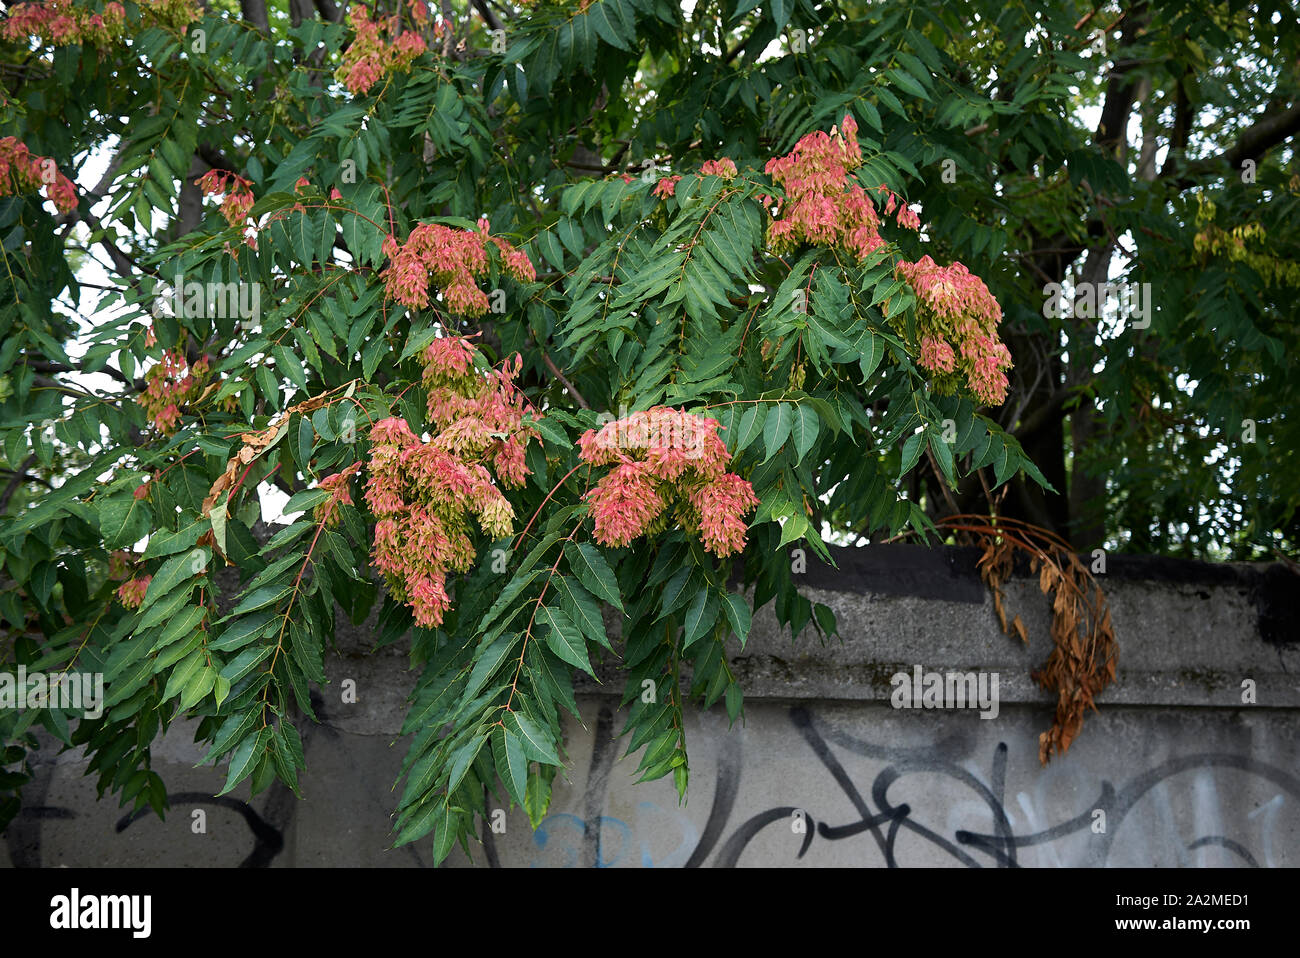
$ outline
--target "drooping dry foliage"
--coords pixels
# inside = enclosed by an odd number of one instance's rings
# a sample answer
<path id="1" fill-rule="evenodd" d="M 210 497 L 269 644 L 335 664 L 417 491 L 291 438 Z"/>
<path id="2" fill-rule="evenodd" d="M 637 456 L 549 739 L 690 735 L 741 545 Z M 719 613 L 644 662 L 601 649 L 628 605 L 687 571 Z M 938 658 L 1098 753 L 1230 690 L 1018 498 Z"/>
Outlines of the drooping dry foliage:
<path id="1" fill-rule="evenodd" d="M 940 528 L 959 532 L 968 536 L 984 550 L 977 564 L 982 579 L 990 589 L 1001 629 L 1028 644 L 1028 630 L 1018 613 L 1008 622 L 1004 586 L 1014 573 L 1018 552 L 1027 555 L 1030 571 L 1037 573 L 1041 594 L 1051 597 L 1051 636 L 1054 646 L 1047 660 L 1033 675 L 1040 686 L 1058 695 L 1053 727 L 1040 734 L 1040 760 L 1045 766 L 1054 754 L 1065 754 L 1080 732 L 1087 709 L 1096 710 L 1095 698 L 1115 679 L 1118 650 L 1106 596 L 1089 569 L 1065 541 L 1046 530 L 1013 518 L 955 515 L 936 523 Z"/>

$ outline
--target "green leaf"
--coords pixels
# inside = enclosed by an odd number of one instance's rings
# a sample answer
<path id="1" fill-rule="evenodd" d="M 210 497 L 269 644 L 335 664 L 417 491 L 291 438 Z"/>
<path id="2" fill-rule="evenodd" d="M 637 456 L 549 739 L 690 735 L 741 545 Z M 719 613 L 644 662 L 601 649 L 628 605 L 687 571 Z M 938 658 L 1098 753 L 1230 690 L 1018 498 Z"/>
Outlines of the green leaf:
<path id="1" fill-rule="evenodd" d="M 778 35 L 783 31 L 788 21 L 791 7 L 793 0 L 772 0 L 771 5 L 771 13 L 775 24 L 775 28 Z"/>
<path id="2" fill-rule="evenodd" d="M 931 98 L 922 85 L 913 77 L 905 71 L 898 69 L 890 69 L 886 74 L 894 84 L 912 96 L 928 100 Z"/>
<path id="3" fill-rule="evenodd" d="M 566 576 L 560 576 L 552 580 L 554 587 L 560 598 L 561 607 L 587 638 L 612 651 L 599 605 L 592 595 L 575 580 Z"/>
<path id="4" fill-rule="evenodd" d="M 520 711 L 516 710 L 507 712 L 504 721 L 506 730 L 518 735 L 525 753 L 533 760 L 556 766 L 562 766 L 562 762 L 556 752 L 550 735 L 532 720 Z"/>
<path id="5" fill-rule="evenodd" d="M 287 500 L 282 508 L 282 515 L 288 515 L 309 510 L 329 499 L 329 493 L 319 488 L 309 488 L 296 493 Z"/>
<path id="6" fill-rule="evenodd" d="M 793 541 L 805 535 L 809 528 L 808 517 L 801 512 L 788 518 L 782 525 L 781 534 L 778 544 L 778 550 Z"/>
<path id="7" fill-rule="evenodd" d="M 466 743 L 459 748 L 451 758 L 449 777 L 447 788 L 449 794 L 454 792 L 464 778 L 472 762 L 487 740 L 487 735 L 475 735 Z"/>
<path id="8" fill-rule="evenodd" d="M 1009 443 L 1005 442 L 1005 437 L 999 436 L 1001 445 L 992 462 L 995 470 L 995 488 L 1001 485 L 1014 475 L 1017 470 L 1017 457 L 1013 455 Z"/>
<path id="9" fill-rule="evenodd" d="M 774 408 L 768 414 L 763 431 L 764 443 L 767 455 L 763 462 L 771 460 L 775 454 L 779 452 L 790 434 L 793 418 L 791 405 L 784 402 L 776 404 Z"/>
<path id="10" fill-rule="evenodd" d="M 935 461 L 938 465 L 947 483 L 952 488 L 956 488 L 956 477 L 953 453 L 951 444 L 942 441 L 938 434 L 932 432 L 929 437 L 929 447 Z"/>
<path id="11" fill-rule="evenodd" d="M 575 543 L 569 542 L 563 547 L 572 571 L 587 589 L 598 598 L 617 608 L 620 612 L 624 611 L 617 586 L 617 582 L 612 570 L 601 552 L 589 543 Z"/>
<path id="12" fill-rule="evenodd" d="M 297 434 L 297 448 L 296 452 L 298 463 L 305 473 L 311 460 L 315 437 L 315 429 L 307 416 L 301 415 L 299 419 Z"/>
<path id="13" fill-rule="evenodd" d="M 663 618 L 677 609 L 687 599 L 687 585 L 693 570 L 689 564 L 683 564 L 669 579 L 665 585 L 662 593 L 658 618 Z"/>
<path id="14" fill-rule="evenodd" d="M 558 425 L 554 418 L 542 418 L 538 419 L 526 418 L 525 423 L 536 428 L 539 433 L 546 442 L 564 449 L 572 448 L 572 444 L 562 427 Z"/>
<path id="15" fill-rule="evenodd" d="M 549 808 L 551 799 L 551 785 L 552 777 L 548 770 L 528 777 L 524 806 L 533 829 L 539 827 Z"/>
<path id="16" fill-rule="evenodd" d="M 231 688 L 231 684 L 224 676 L 217 674 L 214 680 L 213 688 L 214 696 L 218 709 L 228 696 Z"/>
<path id="17" fill-rule="evenodd" d="M 538 575 L 542 574 L 542 570 L 534 568 L 528 568 L 516 573 L 494 601 L 492 605 L 479 621 L 478 628 L 481 632 L 486 630 L 510 604 Z"/>
<path id="18" fill-rule="evenodd" d="M 262 661 L 270 656 L 275 649 L 273 645 L 268 644 L 244 650 L 234 659 L 223 667 L 220 673 L 232 686 L 236 683 Z"/>
<path id="19" fill-rule="evenodd" d="M 627 44 L 619 34 L 616 26 L 606 9 L 609 4 L 606 0 L 599 0 L 599 2 L 593 3 L 587 8 L 586 17 L 599 35 L 605 42 L 622 50 L 630 50 Z"/>
<path id="20" fill-rule="evenodd" d="M 232 651 L 245 645 L 261 634 L 273 620 L 278 621 L 278 617 L 273 611 L 267 610 L 254 615 L 239 618 L 229 624 L 217 639 L 209 643 L 209 649 L 215 651 Z"/>
<path id="21" fill-rule="evenodd" d="M 455 843 L 456 837 L 459 831 L 460 815 L 449 807 L 444 807 L 435 820 L 435 836 L 433 852 L 434 864 L 438 865 L 447 857 Z"/>
<path id="22" fill-rule="evenodd" d="M 445 800 L 431 802 L 425 806 L 403 826 L 394 843 L 394 847 L 400 847 L 423 837 L 431 830 L 441 823 L 446 827 L 448 819 L 448 813 Z"/>
<path id="23" fill-rule="evenodd" d="M 499 726 L 493 729 L 493 749 L 498 772 L 509 793 L 517 804 L 523 805 L 526 797 L 528 777 L 528 761 L 518 734 Z"/>
<path id="24" fill-rule="evenodd" d="M 229 494 L 213 506 L 210 511 L 210 523 L 215 543 L 223 555 L 227 550 L 226 530 L 228 517 L 228 508 Z"/>
<path id="25" fill-rule="evenodd" d="M 473 699 L 486 685 L 495 671 L 505 660 L 521 637 L 514 633 L 505 633 L 497 638 L 479 657 L 472 670 L 465 690 L 462 694 L 461 702 L 467 702 Z"/>
<path id="26" fill-rule="evenodd" d="M 109 709 L 128 698 L 141 688 L 154 674 L 155 662 L 149 656 L 145 656 L 134 663 L 129 665 L 122 673 L 112 680 L 103 704 L 105 710 Z"/>
<path id="27" fill-rule="evenodd" d="M 144 555 L 145 559 L 167 556 L 188 550 L 194 547 L 198 539 L 209 527 L 209 523 L 201 519 L 193 522 L 174 533 L 164 530 L 151 533 Z"/>
<path id="28" fill-rule="evenodd" d="M 230 615 L 231 619 L 277 603 L 294 590 L 292 584 L 282 583 L 259 588 L 252 593 L 243 598 Z"/>
<path id="29" fill-rule="evenodd" d="M 109 498 L 99 508 L 100 529 L 105 545 L 109 548 L 130 548 L 148 533 L 153 519 L 152 512 L 147 501 L 128 495 L 121 497 Z"/>
<path id="30" fill-rule="evenodd" d="M 732 682 L 727 687 L 725 699 L 725 705 L 730 722 L 734 723 L 740 715 L 743 708 L 743 691 L 738 683 Z"/>
<path id="31" fill-rule="evenodd" d="M 182 692 L 179 705 L 180 711 L 185 712 L 194 706 L 213 690 L 214 684 L 219 676 L 216 670 L 210 667 L 202 667 L 192 678 Z"/>
<path id="32" fill-rule="evenodd" d="M 796 464 L 801 461 L 816 441 L 820 426 L 820 421 L 816 411 L 809 403 L 799 403 L 796 408 L 791 427 L 791 434 L 794 440 L 796 452 Z"/>
<path id="33" fill-rule="evenodd" d="M 269 727 L 263 727 L 258 731 L 245 737 L 236 748 L 231 758 L 225 785 L 218 795 L 223 795 L 231 791 L 245 778 L 252 773 L 257 763 L 262 757 L 270 739 L 271 731 Z"/>
<path id="34" fill-rule="evenodd" d="M 716 620 L 718 609 L 718 597 L 710 588 L 706 587 L 697 592 L 686 612 L 684 628 L 683 648 L 687 648 L 696 641 L 706 635 Z"/>
<path id="35" fill-rule="evenodd" d="M 189 636 L 196 629 L 208 612 L 205 606 L 191 606 L 178 616 L 171 619 L 164 628 L 162 633 L 149 652 L 155 652 L 181 638 Z"/>
<path id="36" fill-rule="evenodd" d="M 548 627 L 546 638 L 548 647 L 561 659 L 595 677 L 589 658 L 584 638 L 581 632 L 564 611 L 544 605 L 537 613 L 537 621 Z"/>
<path id="37" fill-rule="evenodd" d="M 276 369 L 283 376 L 288 379 L 306 393 L 308 386 L 308 382 L 303 365 L 298 357 L 281 344 L 277 344 L 272 348 L 272 353 L 276 360 Z"/>
<path id="38" fill-rule="evenodd" d="M 170 593 L 182 583 L 206 570 L 210 555 L 209 549 L 201 548 L 172 558 L 166 561 L 151 580 L 140 608 L 142 612 L 162 597 Z"/>
<path id="39" fill-rule="evenodd" d="M 254 375 L 262 395 L 274 409 L 278 409 L 281 403 L 280 386 L 270 366 L 265 363 L 258 365 Z"/>
<path id="40" fill-rule="evenodd" d="M 901 464 L 899 475 L 900 478 L 906 475 L 918 462 L 925 444 L 926 434 L 924 430 L 919 430 L 908 437 L 903 446 Z"/>
<path id="41" fill-rule="evenodd" d="M 736 455 L 749 446 L 762 432 L 767 409 L 763 403 L 753 403 L 741 417 L 733 440 L 734 446 L 731 451 Z"/>
<path id="42" fill-rule="evenodd" d="M 739 638 L 743 649 L 752 625 L 752 612 L 749 604 L 743 596 L 728 593 L 723 600 L 723 608 L 733 631 Z"/>

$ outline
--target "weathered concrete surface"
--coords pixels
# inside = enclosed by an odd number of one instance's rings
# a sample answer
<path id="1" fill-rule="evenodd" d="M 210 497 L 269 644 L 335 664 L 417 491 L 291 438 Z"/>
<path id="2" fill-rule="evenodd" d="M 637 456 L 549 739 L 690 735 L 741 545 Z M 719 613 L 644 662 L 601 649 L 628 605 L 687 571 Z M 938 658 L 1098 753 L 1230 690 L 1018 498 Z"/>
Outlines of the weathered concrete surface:
<path id="1" fill-rule="evenodd" d="M 1106 708 L 1090 722 L 1067 756 L 1042 769 L 1037 762 L 1037 734 L 1046 725 L 1043 711 L 1027 706 L 1007 706 L 996 720 L 980 720 L 975 713 L 898 712 L 882 704 L 750 705 L 746 723 L 728 731 L 725 716 L 711 713 L 688 721 L 692 774 L 689 802 L 681 807 L 669 780 L 635 785 L 636 763 L 613 738 L 621 723 L 606 696 L 581 700 L 588 726 L 568 729 L 568 780 L 557 779 L 551 812 L 535 834 L 520 811 L 506 813 L 504 835 L 487 832 L 473 862 L 511 866 L 853 865 L 956 866 L 967 865 L 1300 866 L 1300 723 L 1294 713 L 1268 709 Z M 27 799 L 40 815 L 25 816 L 9 830 L 0 858 L 19 865 L 417 866 L 429 863 L 427 843 L 389 851 L 390 789 L 402 756 L 388 735 L 346 733 L 323 727 L 310 739 L 302 802 L 276 786 L 251 804 L 209 797 L 221 787 L 224 771 L 189 767 L 200 755 L 179 736 L 169 738 L 159 761 L 175 805 L 164 823 L 149 815 L 128 823 L 114 802 L 95 802 L 93 784 L 72 757 L 46 766 Z M 194 809 L 206 811 L 206 834 L 192 833 Z"/>
<path id="2" fill-rule="evenodd" d="M 1027 677 L 1046 656 L 1047 605 L 1032 581 L 1013 581 L 1007 597 L 1034 637 L 1027 648 L 1001 634 L 968 552 L 910 552 L 890 548 L 843 556 L 841 574 L 809 570 L 809 597 L 834 607 L 845 640 L 821 645 L 810 632 L 794 644 L 761 614 L 746 649 L 733 651 L 747 691 L 745 723 L 729 730 L 721 710 L 690 718 L 687 728 L 692 770 L 689 803 L 681 807 L 668 780 L 635 786 L 636 756 L 623 758 L 615 685 L 589 685 L 580 702 L 585 723 L 566 728 L 568 775 L 557 781 L 550 814 L 535 833 L 518 810 L 506 814 L 504 835 L 486 831 L 473 863 L 527 866 L 836 865 L 1300 865 L 1300 646 L 1295 637 L 1294 582 L 1266 569 L 1111 561 L 1106 585 L 1120 649 L 1120 676 L 1067 755 L 1040 768 L 1036 736 L 1051 724 L 1052 703 Z M 113 801 L 98 802 L 79 756 L 47 754 L 24 795 L 25 810 L 0 841 L 0 862 L 17 865 L 424 865 L 428 843 L 391 851 L 389 825 L 404 742 L 394 741 L 414 677 L 397 647 L 363 655 L 373 640 L 364 629 L 341 638 L 342 653 L 326 661 L 331 681 L 319 699 L 320 727 L 303 726 L 307 762 L 301 802 L 278 785 L 247 803 L 247 785 L 215 801 L 225 770 L 192 767 L 203 752 L 191 743 L 192 727 L 176 727 L 155 750 L 155 766 L 167 781 L 174 806 L 166 821 L 126 818 Z M 937 671 L 977 669 L 999 673 L 1000 713 L 987 721 L 974 710 L 895 710 L 889 706 L 890 675 L 916 666 Z M 344 677 L 357 681 L 358 703 L 342 704 L 337 690 Z M 1241 701 L 1244 679 L 1256 683 L 1255 705 Z M 195 810 L 206 815 L 206 832 L 195 834 Z"/>

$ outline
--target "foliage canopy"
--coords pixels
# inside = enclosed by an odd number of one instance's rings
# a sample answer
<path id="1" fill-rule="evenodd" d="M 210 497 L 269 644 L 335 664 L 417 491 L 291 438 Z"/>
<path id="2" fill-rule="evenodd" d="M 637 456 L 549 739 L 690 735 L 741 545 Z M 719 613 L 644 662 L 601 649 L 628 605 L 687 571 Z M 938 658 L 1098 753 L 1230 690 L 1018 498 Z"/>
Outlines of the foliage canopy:
<path id="1" fill-rule="evenodd" d="M 9 469 L 0 506 L 5 667 L 102 673 L 108 687 L 99 718 L 56 707 L 0 711 L 5 789 L 18 789 L 34 724 L 90 753 L 101 791 L 163 811 L 166 788 L 150 766 L 150 743 L 177 715 L 194 715 L 210 760 L 230 759 L 227 786 L 296 785 L 304 754 L 294 723 L 310 717 L 338 610 L 359 623 L 377 607 L 381 643 L 406 642 L 421 674 L 403 730 L 411 738 L 395 830 L 399 844 L 432 834 L 438 860 L 470 835 L 493 790 L 542 818 L 562 756 L 561 713 L 576 712 L 572 675 L 611 661 L 623 671 L 628 741 L 648 779 L 671 775 L 684 794 L 689 772 L 682 716 L 690 697 L 740 718 L 744 699 L 725 652 L 747 638 L 754 608 L 769 604 L 790 632 L 836 633 L 834 615 L 800 594 L 790 552 L 914 532 L 934 535 L 941 516 L 995 508 L 1091 546 L 1245 557 L 1294 543 L 1300 485 L 1269 451 L 1297 448 L 1292 381 L 1296 231 L 1297 23 L 1285 4 L 930 4 L 701 1 L 688 12 L 663 0 L 361 5 L 62 1 L 12 6 L 0 42 L 0 239 L 0 442 Z M 1153 285 L 1147 329 L 1107 301 L 1082 310 L 1080 292 L 1108 281 Z M 281 515 L 265 515 L 258 490 L 281 489 Z M 1076 308 L 1049 316 L 1054 282 Z"/>

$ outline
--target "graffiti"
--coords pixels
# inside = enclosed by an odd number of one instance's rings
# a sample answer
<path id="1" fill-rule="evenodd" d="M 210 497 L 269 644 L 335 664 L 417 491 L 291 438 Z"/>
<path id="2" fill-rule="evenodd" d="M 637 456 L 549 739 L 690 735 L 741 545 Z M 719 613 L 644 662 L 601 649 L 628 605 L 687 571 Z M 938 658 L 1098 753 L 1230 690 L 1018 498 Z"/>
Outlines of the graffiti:
<path id="1" fill-rule="evenodd" d="M 555 806 L 534 832 L 517 808 L 504 835 L 485 825 L 472 861 L 492 867 L 735 867 L 754 864 L 984 867 L 1231 864 L 1249 868 L 1296 864 L 1300 850 L 1300 785 L 1288 738 L 1259 740 L 1263 726 L 1211 727 L 1210 746 L 1191 754 L 1157 753 L 1155 760 L 1124 766 L 1152 746 L 1121 735 L 1113 755 L 1038 768 L 1031 723 L 986 733 L 989 723 L 964 723 L 911 725 L 918 738 L 889 713 L 771 706 L 755 709 L 748 728 L 729 731 L 702 718 L 690 806 L 678 804 L 670 789 L 630 785 L 620 763 L 616 708 L 607 700 L 597 704 L 590 749 L 569 772 L 577 786 L 556 792 Z M 334 849 L 314 831 L 337 814 L 320 803 L 308 809 L 278 782 L 253 804 L 203 790 L 207 779 L 195 778 L 167 796 L 171 807 L 208 807 L 235 813 L 235 839 L 222 845 L 245 867 L 291 864 L 302 854 L 314 863 L 347 864 L 365 842 L 374 842 L 367 864 L 431 864 L 424 842 L 387 852 L 386 784 L 350 793 L 348 809 L 374 806 L 373 821 L 341 813 L 360 841 Z M 25 806 L 5 834 L 9 862 L 18 868 L 77 863 L 65 836 L 109 815 L 78 804 L 51 764 L 37 771 Z M 369 747 L 372 761 L 389 743 L 332 728 L 326 724 L 303 743 L 325 763 Z M 164 855 L 209 865 L 207 846 L 168 842 Z M 113 814 L 107 836 L 159 826 L 137 824 L 150 813 Z M 1198 740 L 1180 715 L 1160 742 Z M 295 816 L 310 815 L 295 834 Z"/>
<path id="2" fill-rule="evenodd" d="M 586 787 L 583 797 L 583 816 L 566 813 L 548 815 L 532 834 L 534 853 L 530 861 L 531 867 L 617 867 L 633 852 L 633 828 L 620 818 L 603 813 L 615 759 L 614 712 L 608 704 L 602 704 L 598 711 Z M 675 809 L 663 809 L 652 802 L 644 801 L 638 804 L 637 831 L 643 835 L 636 850 L 636 863 L 643 867 L 688 867 L 700 845 L 700 835 L 692 821 Z M 662 834 L 670 828 L 677 828 L 681 837 L 676 849 L 656 861 L 646 838 L 646 834 Z M 735 782 L 739 756 L 737 750 L 724 748 L 719 766 L 730 763 L 720 781 Z M 489 866 L 501 867 L 490 829 L 484 829 L 483 839 Z M 706 825 L 705 834 L 724 825 L 735 790 L 729 790 L 725 808 L 717 825 Z"/>
<path id="3" fill-rule="evenodd" d="M 42 860 L 40 839 L 43 822 L 47 820 L 70 820 L 77 817 L 73 810 L 57 806 L 33 805 L 20 808 L 18 815 L 5 832 L 6 845 L 13 867 L 20 868 L 25 867 L 40 868 L 45 864 Z"/>
<path id="4" fill-rule="evenodd" d="M 197 791 L 180 791 L 167 793 L 167 807 L 174 810 L 178 806 L 208 806 L 222 808 L 235 812 L 244 820 L 253 838 L 253 846 L 237 867 L 244 868 L 268 868 L 285 847 L 284 834 L 295 814 L 297 799 L 288 787 L 277 779 L 270 787 L 261 813 L 247 802 L 230 797 Z M 63 807 L 36 805 L 21 807 L 18 817 L 4 833 L 12 867 L 42 867 L 43 831 L 41 825 L 44 820 L 76 818 L 76 812 Z M 338 738 L 339 732 L 327 721 L 325 702 L 317 691 L 311 693 L 311 705 L 321 722 L 317 725 L 306 725 L 301 735 L 304 753 L 310 748 L 318 728 L 331 740 Z M 140 809 L 119 817 L 113 830 L 120 835 L 142 818 L 152 816 L 152 810 Z M 44 801 L 51 787 L 54 765 L 49 765 L 32 782 L 39 790 L 37 801 Z"/>
<path id="5" fill-rule="evenodd" d="M 200 792 L 168 793 L 168 805 L 208 805 L 225 808 L 236 812 L 244 819 L 254 837 L 254 846 L 245 859 L 241 861 L 238 867 L 243 868 L 269 867 L 272 861 L 284 848 L 283 832 L 268 822 L 246 802 L 223 796 L 216 797 Z M 121 834 L 134 822 L 141 818 L 152 814 L 151 810 L 143 809 L 124 816 L 117 822 L 115 830 Z"/>
<path id="6" fill-rule="evenodd" d="M 985 853 L 999 867 L 1016 867 L 1019 850 L 1080 833 L 1088 835 L 1089 859 L 1078 864 L 1106 865 L 1125 822 L 1142 799 L 1171 777 L 1194 770 L 1227 769 L 1250 774 L 1281 789 L 1270 804 L 1275 815 L 1287 795 L 1300 801 L 1300 778 L 1248 756 L 1223 753 L 1200 753 L 1172 759 L 1142 773 L 1117 790 L 1107 780 L 1100 783 L 1098 798 L 1055 826 L 1016 835 L 1004 803 L 1007 745 L 1001 741 L 994 750 L 987 785 L 944 754 L 944 748 L 903 749 L 874 745 L 828 725 L 824 736 L 809 709 L 794 707 L 789 717 L 822 765 L 860 814 L 860 820 L 840 825 L 818 822 L 816 835 L 825 841 L 838 841 L 868 832 L 878 847 L 884 865 L 899 867 L 898 838 L 905 829 L 959 864 L 977 868 L 985 864 L 974 853 Z M 972 791 L 986 809 L 993 828 L 984 834 L 958 829 L 948 837 L 918 821 L 908 803 L 890 801 L 890 790 L 908 775 L 935 772 Z M 765 824 L 790 817 L 788 808 L 776 808 L 748 820 L 727 841 L 715 864 L 733 867 L 751 840 Z M 870 787 L 870 803 L 864 798 L 829 747 L 828 740 L 858 756 L 890 762 L 877 773 Z M 1219 835 L 1206 835 L 1186 844 L 1187 850 L 1214 845 L 1233 851 L 1247 864 L 1258 865 L 1255 858 L 1241 843 Z M 1099 810 L 1105 814 L 1106 830 L 1095 834 L 1091 827 Z"/>
<path id="7" fill-rule="evenodd" d="M 982 778 L 963 764 L 975 751 L 971 740 L 960 736 L 913 748 L 872 744 L 796 705 L 787 716 L 833 787 L 811 780 L 801 788 L 814 792 L 805 805 L 777 805 L 731 822 L 741 794 L 741 738 L 733 735 L 720 739 L 712 807 L 698 839 L 690 817 L 643 801 L 634 824 L 603 813 L 609 777 L 607 744 L 599 733 L 593 751 L 593 768 L 602 765 L 583 794 L 584 817 L 560 811 L 549 816 L 532 836 L 532 865 L 613 867 L 624 863 L 663 868 L 670 865 L 735 867 L 761 834 L 773 827 L 787 829 L 798 814 L 804 831 L 792 858 L 801 860 L 818 846 L 864 839 L 859 863 L 901 867 L 911 861 L 972 867 L 1020 867 L 1025 849 L 1054 852 L 1047 863 L 1102 866 L 1110 862 L 1119 836 L 1151 830 L 1145 822 L 1134 823 L 1143 804 L 1178 776 L 1193 775 L 1190 801 L 1197 820 L 1215 824 L 1221 817 L 1211 772 L 1241 773 L 1277 789 L 1275 796 L 1245 816 L 1261 825 L 1262 851 L 1254 852 L 1241 840 L 1212 832 L 1179 843 L 1179 865 L 1195 864 L 1190 854 L 1201 848 L 1222 848 L 1249 868 L 1278 863 L 1272 842 L 1283 807 L 1300 808 L 1300 778 L 1246 755 L 1210 751 L 1171 759 L 1139 774 L 1118 788 L 1105 779 L 1096 784 L 1096 797 L 1047 825 L 1028 793 L 1017 794 L 1018 814 L 1006 807 L 1008 745 L 998 741 Z M 984 831 L 927 822 L 919 808 L 901 798 L 911 780 L 918 782 L 924 804 L 946 806 L 950 819 L 978 815 L 990 823 Z M 835 751 L 883 764 L 861 789 Z M 830 795 L 847 799 L 857 817 L 843 822 L 816 810 L 831 804 Z M 680 838 L 677 849 L 655 861 L 649 838 L 661 846 L 665 835 Z M 1075 859 L 1066 861 L 1052 844 L 1075 836 Z M 934 802 L 934 775 L 945 780 L 943 803 Z M 952 785 L 972 796 L 968 802 L 954 801 Z M 764 863 L 773 864 L 770 846 L 755 852 Z M 595 857 L 581 859 L 579 848 L 596 849 Z M 1178 832 L 1171 821 L 1165 821 L 1171 840 Z M 1167 810 L 1150 813 L 1168 818 Z"/>

